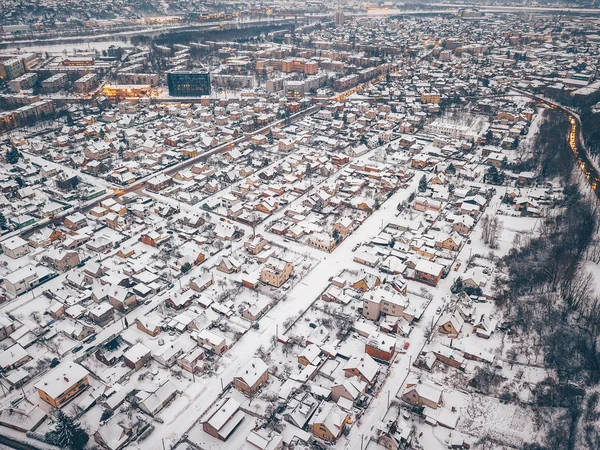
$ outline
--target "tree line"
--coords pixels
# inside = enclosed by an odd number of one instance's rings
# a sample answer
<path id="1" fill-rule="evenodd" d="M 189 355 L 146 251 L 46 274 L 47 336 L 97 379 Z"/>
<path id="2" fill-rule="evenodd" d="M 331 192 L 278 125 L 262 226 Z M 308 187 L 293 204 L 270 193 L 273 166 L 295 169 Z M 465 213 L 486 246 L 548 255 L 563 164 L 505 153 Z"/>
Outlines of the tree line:
<path id="1" fill-rule="evenodd" d="M 558 211 L 539 219 L 536 236 L 517 235 L 513 249 L 499 262 L 507 276 L 496 281 L 497 303 L 505 310 L 505 314 L 520 342 L 509 354 L 509 358 L 525 357 L 529 363 L 542 364 L 556 374 L 537 384 L 534 394 L 534 403 L 540 407 L 565 407 L 566 413 L 561 417 L 546 423 L 548 430 L 545 443 L 528 444 L 527 450 L 587 448 L 600 448 L 595 444 L 600 442 L 600 433 L 596 426 L 585 426 L 585 417 L 593 413 L 586 405 L 586 401 L 600 381 L 600 295 L 595 292 L 594 276 L 586 269 L 599 229 L 597 198 L 584 197 L 573 181 L 564 188 L 564 197 Z M 535 139 L 535 152 L 531 162 L 540 172 L 541 178 L 549 180 L 558 177 L 570 182 L 575 169 L 575 159 L 566 140 L 570 125 L 566 117 L 555 111 L 548 111 Z"/>

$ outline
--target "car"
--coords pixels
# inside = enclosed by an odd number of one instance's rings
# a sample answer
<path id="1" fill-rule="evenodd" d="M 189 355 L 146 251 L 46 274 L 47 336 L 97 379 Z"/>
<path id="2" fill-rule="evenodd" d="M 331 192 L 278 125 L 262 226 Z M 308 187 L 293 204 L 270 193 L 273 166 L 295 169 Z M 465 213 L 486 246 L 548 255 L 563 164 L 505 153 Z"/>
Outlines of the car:
<path id="1" fill-rule="evenodd" d="M 440 314 L 442 312 L 442 308 L 441 306 L 436 309 L 436 314 Z"/>
<path id="2" fill-rule="evenodd" d="M 53 358 L 50 364 L 50 368 L 53 368 L 57 366 L 60 362 L 60 361 L 57 357 Z"/>
<path id="3" fill-rule="evenodd" d="M 92 342 L 96 339 L 96 335 L 93 335 L 89 337 L 82 342 L 86 343 L 90 343 Z"/>
<path id="4" fill-rule="evenodd" d="M 72 349 L 72 353 L 76 353 L 82 349 L 83 349 L 83 345 L 79 345 Z"/>
<path id="5" fill-rule="evenodd" d="M 309 327 L 314 329 L 318 327 L 317 326 L 316 324 L 311 322 L 309 325 Z"/>

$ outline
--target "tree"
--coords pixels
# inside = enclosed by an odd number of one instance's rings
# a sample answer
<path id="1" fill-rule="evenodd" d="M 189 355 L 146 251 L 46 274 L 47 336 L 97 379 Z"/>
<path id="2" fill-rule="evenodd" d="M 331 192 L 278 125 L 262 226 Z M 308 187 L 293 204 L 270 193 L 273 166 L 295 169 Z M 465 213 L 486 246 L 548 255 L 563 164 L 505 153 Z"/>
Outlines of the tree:
<path id="1" fill-rule="evenodd" d="M 447 173 L 452 175 L 456 173 L 456 169 L 455 167 L 451 162 L 446 169 L 446 173 Z"/>
<path id="2" fill-rule="evenodd" d="M 185 273 L 189 272 L 190 269 L 191 271 L 192 265 L 188 262 L 186 262 L 181 268 L 181 272 L 185 274 Z"/>
<path id="3" fill-rule="evenodd" d="M 494 166 L 490 166 L 488 170 L 484 176 L 484 182 L 487 182 L 492 184 L 501 185 L 504 183 L 505 179 L 505 175 L 503 172 L 499 172 L 497 168 Z"/>
<path id="4" fill-rule="evenodd" d="M 7 152 L 5 158 L 7 163 L 10 164 L 16 164 L 21 156 L 21 155 L 18 150 L 14 147 L 13 147 L 8 151 Z"/>
<path id="5" fill-rule="evenodd" d="M 425 192 L 427 189 L 427 180 L 425 175 L 423 175 L 419 181 L 419 183 L 418 188 L 419 192 Z"/>
<path id="6" fill-rule="evenodd" d="M 0 229 L 6 229 L 7 220 L 2 212 L 0 212 Z"/>
<path id="7" fill-rule="evenodd" d="M 57 409 L 55 413 L 55 426 L 53 430 L 46 433 L 45 437 L 48 442 L 62 449 L 81 450 L 85 447 L 89 439 L 87 432 L 81 427 L 79 423 L 59 409 Z"/>
<path id="8" fill-rule="evenodd" d="M 336 242 L 336 244 L 339 244 L 341 240 L 341 236 L 338 230 L 336 229 L 333 230 L 332 236 Z"/>
<path id="9" fill-rule="evenodd" d="M 312 178 L 313 172 L 313 171 L 312 167 L 310 163 L 309 163 L 306 165 L 305 174 L 307 178 Z"/>

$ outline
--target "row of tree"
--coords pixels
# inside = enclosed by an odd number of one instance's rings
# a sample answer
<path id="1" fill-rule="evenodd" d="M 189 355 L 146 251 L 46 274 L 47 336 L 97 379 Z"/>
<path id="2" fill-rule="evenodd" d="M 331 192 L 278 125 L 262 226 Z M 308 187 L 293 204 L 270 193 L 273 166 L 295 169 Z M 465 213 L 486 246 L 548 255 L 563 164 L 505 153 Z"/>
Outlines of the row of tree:
<path id="1" fill-rule="evenodd" d="M 497 282 L 497 301 L 503 307 L 515 333 L 519 336 L 520 344 L 510 350 L 509 359 L 517 360 L 520 354 L 530 363 L 542 364 L 556 374 L 538 384 L 534 392 L 535 402 L 538 406 L 566 408 L 566 412 L 557 418 L 545 419 L 548 431 L 545 443 L 529 444 L 523 448 L 531 450 L 586 448 L 599 448 L 592 443 L 600 442 L 600 433 L 596 426 L 582 426 L 585 400 L 589 395 L 584 386 L 596 386 L 600 379 L 600 297 L 595 293 L 594 278 L 586 269 L 591 243 L 595 242 L 599 229 L 597 200 L 583 197 L 574 183 L 564 188 L 564 200 L 560 212 L 540 219 L 536 237 L 518 236 L 511 251 L 501 262 L 507 277 Z M 555 111 L 547 111 L 535 141 L 535 151 L 531 163 L 540 170 L 542 178 L 549 179 L 557 177 L 570 181 L 575 169 L 575 160 L 566 141 L 570 124 L 565 116 Z"/>

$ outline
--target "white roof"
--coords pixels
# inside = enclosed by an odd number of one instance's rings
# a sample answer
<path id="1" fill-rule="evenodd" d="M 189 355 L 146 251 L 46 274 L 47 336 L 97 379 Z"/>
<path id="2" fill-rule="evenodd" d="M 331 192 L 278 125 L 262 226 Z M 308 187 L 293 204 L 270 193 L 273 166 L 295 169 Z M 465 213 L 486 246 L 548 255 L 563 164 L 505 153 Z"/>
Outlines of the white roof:
<path id="1" fill-rule="evenodd" d="M 124 357 L 130 361 L 134 363 L 140 360 L 151 352 L 148 348 L 141 343 L 137 343 L 129 349 L 124 353 Z"/>
<path id="2" fill-rule="evenodd" d="M 11 366 L 17 362 L 25 357 L 29 356 L 28 352 L 19 344 L 16 344 L 1 352 L 0 353 L 0 367 L 4 368 L 5 367 Z"/>
<path id="3" fill-rule="evenodd" d="M 2 241 L 2 246 L 7 249 L 10 250 L 14 250 L 19 248 L 25 245 L 25 246 L 28 245 L 27 241 L 23 240 L 20 236 L 16 236 L 12 238 L 3 242 Z"/>
<path id="4" fill-rule="evenodd" d="M 360 356 L 356 355 L 350 358 L 346 364 L 343 370 L 356 369 L 361 373 L 363 377 L 372 382 L 377 374 L 380 368 L 377 362 L 370 356 L 366 353 Z"/>
<path id="5" fill-rule="evenodd" d="M 54 398 L 58 397 L 74 385 L 86 377 L 89 373 L 85 368 L 80 365 L 73 362 L 70 362 L 61 364 L 51 371 L 35 384 L 35 388 L 42 390 L 51 397 Z"/>
<path id="6" fill-rule="evenodd" d="M 252 387 L 267 370 L 268 372 L 268 366 L 260 359 L 255 357 L 248 361 L 248 363 L 238 372 L 236 376 L 242 379 L 248 386 Z"/>
<path id="7" fill-rule="evenodd" d="M 437 276 L 443 271 L 443 266 L 433 262 L 420 259 L 416 265 L 415 270 L 436 276 Z"/>

